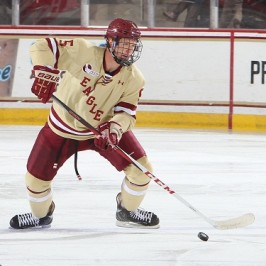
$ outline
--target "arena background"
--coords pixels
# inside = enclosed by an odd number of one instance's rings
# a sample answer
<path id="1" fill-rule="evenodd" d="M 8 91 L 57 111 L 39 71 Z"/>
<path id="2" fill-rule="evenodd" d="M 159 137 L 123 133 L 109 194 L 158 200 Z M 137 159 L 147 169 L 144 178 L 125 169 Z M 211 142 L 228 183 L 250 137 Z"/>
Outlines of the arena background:
<path id="1" fill-rule="evenodd" d="M 141 59 L 136 63 L 145 75 L 146 81 L 145 89 L 139 105 L 137 120 L 138 127 L 194 128 L 227 130 L 266 131 L 266 103 L 265 82 L 266 66 L 265 43 L 266 33 L 262 30 L 237 30 L 183 29 L 163 28 L 149 29 L 142 27 L 142 32 L 144 48 Z M 67 39 L 82 37 L 99 45 L 104 44 L 105 27 L 92 27 L 84 29 L 71 27 L 26 27 L 14 27 L 0 28 L 2 40 L 17 42 L 17 48 L 16 56 L 10 58 L 13 72 L 12 82 L 10 82 L 9 95 L 3 95 L 0 99 L 0 124 L 21 124 L 40 125 L 44 123 L 47 117 L 50 104 L 43 105 L 31 94 L 31 64 L 28 51 L 30 46 L 36 39 L 49 36 Z M 1 66 L 1 84 L 7 71 L 5 67 L 11 64 L 7 62 L 6 66 Z"/>

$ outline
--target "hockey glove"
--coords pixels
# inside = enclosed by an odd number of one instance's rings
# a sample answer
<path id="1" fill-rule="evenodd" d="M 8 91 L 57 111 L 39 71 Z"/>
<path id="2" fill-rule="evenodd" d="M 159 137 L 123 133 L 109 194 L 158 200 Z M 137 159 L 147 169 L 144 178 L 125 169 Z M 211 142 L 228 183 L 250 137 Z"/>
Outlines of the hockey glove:
<path id="1" fill-rule="evenodd" d="M 60 70 L 55 69 L 47 66 L 36 65 L 33 67 L 32 74 L 33 78 L 35 78 L 31 90 L 43 103 L 45 103 L 50 99 L 52 95 L 56 90 L 58 84 L 60 80 Z"/>
<path id="2" fill-rule="evenodd" d="M 107 122 L 105 122 L 101 124 L 97 127 L 98 130 L 101 134 L 94 139 L 94 143 L 97 148 L 104 150 L 111 150 L 115 149 L 115 146 L 118 145 L 123 133 L 121 126 L 118 123 L 111 121 Z"/>

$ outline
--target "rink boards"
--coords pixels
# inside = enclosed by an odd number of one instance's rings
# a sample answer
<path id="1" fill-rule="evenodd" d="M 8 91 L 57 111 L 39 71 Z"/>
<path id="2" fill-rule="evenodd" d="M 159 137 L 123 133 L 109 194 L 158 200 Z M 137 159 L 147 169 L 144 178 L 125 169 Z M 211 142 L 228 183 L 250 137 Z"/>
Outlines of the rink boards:
<path id="1" fill-rule="evenodd" d="M 146 127 L 186 128 L 220 129 L 258 131 L 266 131 L 266 103 L 265 82 L 266 66 L 265 45 L 266 31 L 238 30 L 234 31 L 226 30 L 187 30 L 165 28 L 161 29 L 149 29 L 143 28 L 142 32 L 144 48 L 141 59 L 136 63 L 143 73 L 146 80 L 145 89 L 138 108 L 137 126 Z M 34 27 L 16 28 L 8 27 L 0 29 L 3 38 L 7 40 L 19 39 L 14 67 L 13 79 L 9 81 L 9 95 L 3 95 L 0 99 L 0 124 L 43 124 L 47 117 L 49 105 L 44 105 L 37 103 L 30 90 L 32 81 L 30 75 L 32 67 L 28 52 L 30 45 L 37 39 L 43 37 L 57 37 L 68 39 L 83 37 L 99 45 L 104 44 L 104 28 L 77 28 L 55 27 L 50 29 Z M 0 65 L 2 72 L 7 69 L 8 63 Z M 33 101 L 22 101 L 31 97 Z M 1 87 L 5 81 L 1 80 Z M 17 102 L 18 97 L 22 102 Z"/>

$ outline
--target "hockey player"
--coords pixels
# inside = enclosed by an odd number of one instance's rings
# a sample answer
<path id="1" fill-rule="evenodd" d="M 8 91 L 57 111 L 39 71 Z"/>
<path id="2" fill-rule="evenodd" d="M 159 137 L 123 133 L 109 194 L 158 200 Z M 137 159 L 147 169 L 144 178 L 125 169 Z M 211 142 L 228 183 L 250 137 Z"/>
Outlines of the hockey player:
<path id="1" fill-rule="evenodd" d="M 44 104 L 50 99 L 53 93 L 63 102 L 101 132 L 101 136 L 97 137 L 55 102 L 53 102 L 47 122 L 39 133 L 28 159 L 25 181 L 31 209 L 30 213 L 15 215 L 10 221 L 10 227 L 17 229 L 24 229 L 34 227 L 47 227 L 52 223 L 55 206 L 52 196 L 52 181 L 60 168 L 68 158 L 80 151 L 87 150 L 94 150 L 110 162 L 119 171 L 124 171 L 125 177 L 122 183 L 121 191 L 116 198 L 117 203 L 116 220 L 117 226 L 130 227 L 159 228 L 159 218 L 154 213 L 139 209 L 151 179 L 119 155 L 114 149 L 117 144 L 126 152 L 150 171 L 152 171 L 152 167 L 143 148 L 136 138 L 131 130 L 135 126 L 137 105 L 144 85 L 144 79 L 141 73 L 133 63 L 139 59 L 142 51 L 141 34 L 135 23 L 131 21 L 118 18 L 110 22 L 105 36 L 106 42 L 106 48 L 96 46 L 84 39 L 79 38 L 68 40 L 53 38 L 40 39 L 31 46 L 30 53 L 33 64 L 33 71 L 34 81 L 32 87 L 32 91 Z"/>

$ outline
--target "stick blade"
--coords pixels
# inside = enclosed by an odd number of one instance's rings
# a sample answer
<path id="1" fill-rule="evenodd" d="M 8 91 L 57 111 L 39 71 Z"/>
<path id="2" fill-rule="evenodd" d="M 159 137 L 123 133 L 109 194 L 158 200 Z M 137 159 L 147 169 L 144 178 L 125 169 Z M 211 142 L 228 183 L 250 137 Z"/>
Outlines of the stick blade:
<path id="1" fill-rule="evenodd" d="M 219 221 L 215 221 L 213 225 L 216 229 L 222 230 L 226 230 L 240 228 L 245 227 L 251 224 L 255 221 L 255 217 L 254 214 L 250 213 L 248 213 L 241 216 L 234 218 L 226 220 Z"/>

